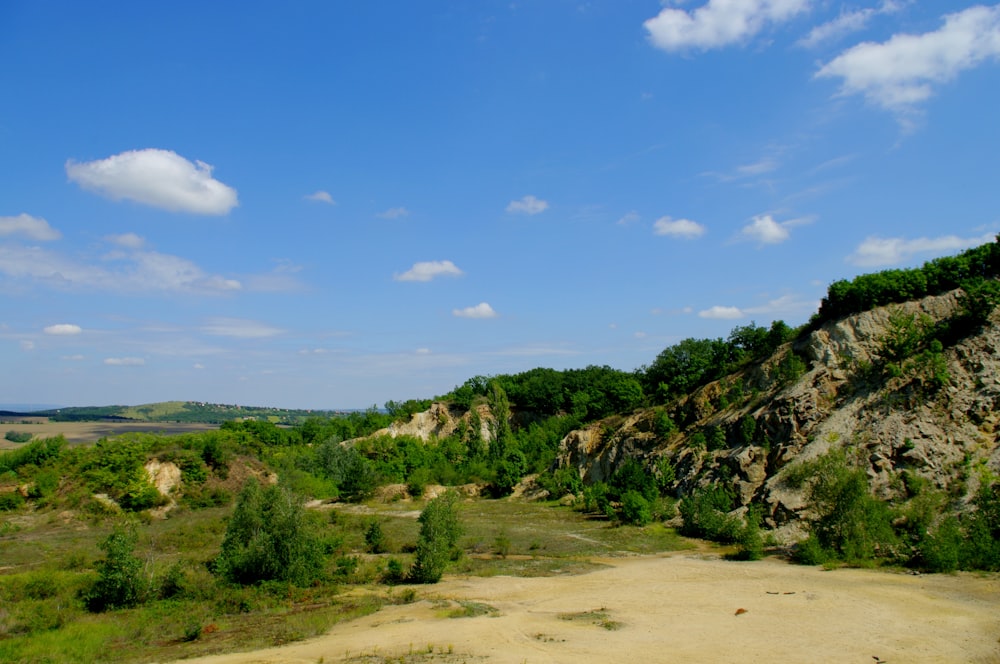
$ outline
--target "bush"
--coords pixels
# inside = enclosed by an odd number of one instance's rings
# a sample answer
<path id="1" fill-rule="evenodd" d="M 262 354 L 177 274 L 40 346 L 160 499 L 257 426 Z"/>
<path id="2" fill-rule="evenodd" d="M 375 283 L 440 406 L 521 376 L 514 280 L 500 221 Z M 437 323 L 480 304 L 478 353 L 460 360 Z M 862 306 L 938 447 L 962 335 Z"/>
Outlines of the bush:
<path id="1" fill-rule="evenodd" d="M 991 484 L 984 481 L 974 500 L 976 509 L 969 516 L 965 525 L 966 540 L 960 554 L 960 564 L 963 569 L 977 569 L 995 571 L 1000 571 L 1000 484 Z"/>
<path id="2" fill-rule="evenodd" d="M 733 509 L 733 496 L 726 488 L 719 486 L 707 486 L 697 490 L 681 501 L 679 508 L 682 519 L 681 533 L 686 536 L 699 537 L 721 542 L 733 542 L 737 540 L 741 527 L 739 520 L 728 513 Z"/>
<path id="3" fill-rule="evenodd" d="M 98 580 L 82 597 L 89 611 L 102 612 L 110 609 L 127 608 L 135 606 L 146 600 L 149 584 L 143 573 L 143 561 L 133 554 L 138 538 L 134 525 L 117 525 L 114 530 L 99 546 L 105 553 L 105 558 L 97 564 Z"/>
<path id="4" fill-rule="evenodd" d="M 372 520 L 366 529 L 364 535 L 365 542 L 368 549 L 371 553 L 382 553 L 386 551 L 386 545 L 385 536 L 380 522 L 376 520 Z"/>
<path id="5" fill-rule="evenodd" d="M 621 518 L 624 523 L 640 526 L 644 526 L 648 524 L 652 521 L 652 512 L 650 503 L 640 492 L 633 490 L 629 490 L 622 497 Z"/>
<path id="6" fill-rule="evenodd" d="M 419 518 L 420 532 L 415 553 L 415 559 L 409 575 L 411 580 L 418 583 L 436 583 L 441 577 L 448 562 L 458 554 L 457 543 L 462 531 L 457 512 L 457 494 L 451 491 L 431 501 L 421 513 Z"/>
<path id="7" fill-rule="evenodd" d="M 816 540 L 808 546 L 822 548 L 825 558 L 857 563 L 877 558 L 890 558 L 896 555 L 898 540 L 892 526 L 892 516 L 887 504 L 871 495 L 866 475 L 862 469 L 849 467 L 842 451 L 832 451 L 817 461 L 813 484 L 806 493 L 815 515 L 810 524 L 810 539 Z"/>
<path id="8" fill-rule="evenodd" d="M 22 432 L 11 430 L 6 432 L 5 439 L 14 443 L 24 443 L 28 442 L 33 438 L 33 434 L 29 432 Z"/>
<path id="9" fill-rule="evenodd" d="M 760 508 L 755 505 L 751 505 L 747 512 L 744 525 L 737 535 L 737 549 L 732 558 L 739 560 L 760 560 L 764 553 L 764 541 L 760 527 L 761 517 Z"/>
<path id="10" fill-rule="evenodd" d="M 226 580 L 245 585 L 268 581 L 285 581 L 300 585 L 307 584 L 320 577 L 324 563 L 320 539 L 310 526 L 301 500 L 286 489 L 275 485 L 262 489 L 254 478 L 247 482 L 239 496 L 234 512 L 229 522 L 219 555 L 214 561 L 214 572 Z"/>

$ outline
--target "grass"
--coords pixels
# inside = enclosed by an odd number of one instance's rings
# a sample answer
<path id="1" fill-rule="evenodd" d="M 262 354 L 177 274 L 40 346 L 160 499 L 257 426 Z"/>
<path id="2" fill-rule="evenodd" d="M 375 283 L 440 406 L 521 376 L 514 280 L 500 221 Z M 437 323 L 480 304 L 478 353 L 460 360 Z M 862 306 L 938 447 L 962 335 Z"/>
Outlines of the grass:
<path id="1" fill-rule="evenodd" d="M 338 623 L 378 611 L 382 606 L 415 601 L 417 594 L 413 586 L 392 587 L 381 583 L 391 557 L 409 566 L 419 527 L 416 519 L 426 502 L 400 502 L 345 506 L 311 515 L 325 527 L 337 549 L 329 555 L 329 579 L 314 587 L 300 589 L 276 583 L 244 588 L 221 585 L 206 566 L 218 553 L 230 507 L 178 511 L 165 520 L 150 520 L 141 525 L 136 554 L 146 562 L 145 571 L 155 591 L 170 573 L 175 594 L 169 599 L 152 599 L 139 607 L 102 614 L 87 613 L 79 596 L 95 577 L 94 564 L 103 556 L 96 544 L 111 531 L 112 522 L 88 514 L 27 509 L 2 515 L 0 529 L 0 662 L 150 662 L 253 649 L 286 643 L 322 634 Z M 555 504 L 478 499 L 459 502 L 459 517 L 465 532 L 460 540 L 461 557 L 450 565 L 445 574 L 535 576 L 584 573 L 603 566 L 600 559 L 689 548 L 693 545 L 659 523 L 642 528 L 616 525 Z M 443 646 L 383 659 L 374 653 L 350 661 L 463 661 Z M 386 554 L 367 554 L 363 534 L 373 518 L 379 519 L 385 537 Z M 486 604 L 466 602 L 455 604 L 448 617 L 496 616 L 496 609 Z M 609 630 L 620 626 L 608 616 L 588 611 L 577 617 Z M 337 558 L 355 556 L 358 562 L 346 576 L 337 574 Z"/>

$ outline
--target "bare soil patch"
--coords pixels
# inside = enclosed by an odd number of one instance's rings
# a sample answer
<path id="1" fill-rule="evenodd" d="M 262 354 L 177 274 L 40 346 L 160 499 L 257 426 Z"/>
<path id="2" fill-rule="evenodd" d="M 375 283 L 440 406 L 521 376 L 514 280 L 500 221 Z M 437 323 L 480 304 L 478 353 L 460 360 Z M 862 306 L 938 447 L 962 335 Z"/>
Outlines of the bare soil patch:
<path id="1" fill-rule="evenodd" d="M 996 575 L 914 575 L 882 571 L 848 569 L 832 571 L 793 565 L 774 559 L 751 563 L 727 562 L 715 556 L 687 552 L 670 555 L 594 560 L 605 566 L 591 573 L 568 577 L 519 578 L 500 576 L 487 578 L 449 577 L 436 586 L 416 587 L 418 602 L 388 607 L 375 614 L 336 626 L 325 636 L 278 648 L 188 660 L 207 664 L 321 662 L 494 662 L 498 663 L 715 662 L 1000 662 L 1000 578 Z M 455 611 L 467 606 L 486 606 L 488 611 Z"/>

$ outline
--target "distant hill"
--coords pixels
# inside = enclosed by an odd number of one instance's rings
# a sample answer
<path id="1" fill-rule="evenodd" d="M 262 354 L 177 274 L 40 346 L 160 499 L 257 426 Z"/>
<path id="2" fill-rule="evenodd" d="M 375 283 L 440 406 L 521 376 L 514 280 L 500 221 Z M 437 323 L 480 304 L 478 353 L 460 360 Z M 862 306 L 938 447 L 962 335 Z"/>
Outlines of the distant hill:
<path id="1" fill-rule="evenodd" d="M 242 419 L 253 419 L 291 425 L 299 423 L 311 417 L 326 417 L 342 413 L 341 411 L 325 410 L 291 409 L 234 405 L 189 401 L 169 401 L 133 406 L 118 405 L 58 408 L 30 411 L 31 415 L 48 417 L 54 421 L 110 421 L 219 423 Z"/>

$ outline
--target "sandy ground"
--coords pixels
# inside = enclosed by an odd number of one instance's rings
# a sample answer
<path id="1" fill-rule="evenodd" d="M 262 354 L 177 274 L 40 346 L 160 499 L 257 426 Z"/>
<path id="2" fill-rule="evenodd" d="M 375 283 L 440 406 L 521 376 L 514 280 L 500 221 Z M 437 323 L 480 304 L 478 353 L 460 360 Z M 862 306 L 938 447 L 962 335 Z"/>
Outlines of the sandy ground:
<path id="1" fill-rule="evenodd" d="M 371 616 L 337 626 L 324 636 L 286 646 L 248 653 L 184 660 L 203 663 L 430 662 L 487 662 L 500 664 L 645 662 L 888 662 L 895 664 L 918 662 L 1000 662 L 1000 577 L 968 575 L 914 575 L 864 570 L 825 570 L 772 560 L 750 563 L 730 562 L 693 554 L 606 560 L 608 567 L 585 575 L 542 578 L 448 578 L 436 586 L 418 587 L 418 602 L 388 607 Z M 497 616 L 449 618 L 461 601 L 483 602 L 498 610 Z"/>

